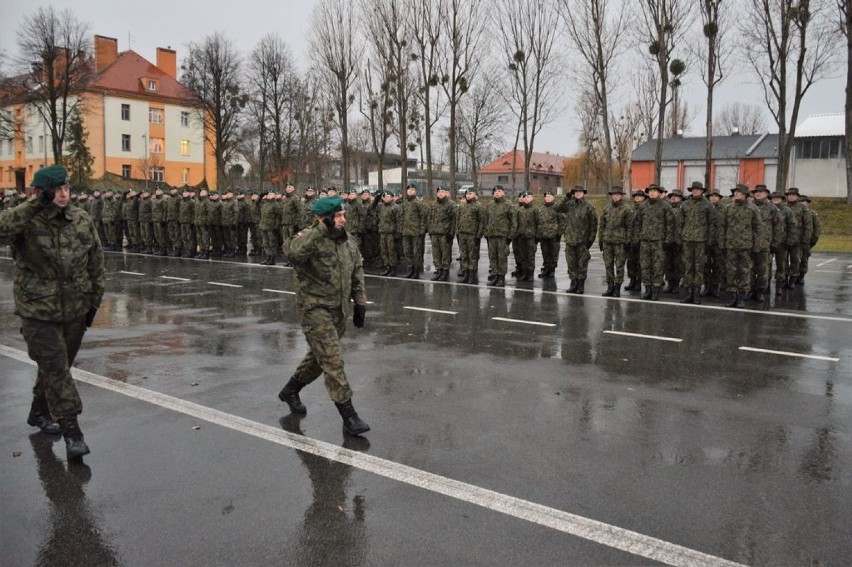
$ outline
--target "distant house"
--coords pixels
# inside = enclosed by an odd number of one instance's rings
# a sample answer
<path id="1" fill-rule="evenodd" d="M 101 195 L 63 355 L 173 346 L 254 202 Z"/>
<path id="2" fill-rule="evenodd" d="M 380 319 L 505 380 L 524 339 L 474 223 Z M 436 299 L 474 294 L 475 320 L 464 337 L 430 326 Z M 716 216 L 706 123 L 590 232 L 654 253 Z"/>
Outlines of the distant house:
<path id="1" fill-rule="evenodd" d="M 503 185 L 506 190 L 512 194 L 522 190 L 527 189 L 535 195 L 539 195 L 546 190 L 556 191 L 562 184 L 564 163 L 567 157 L 554 154 L 534 152 L 531 157 L 530 172 L 530 188 L 523 187 L 525 166 L 524 153 L 520 151 L 515 152 L 509 151 L 479 170 L 477 177 L 479 187 L 485 189 L 490 188 L 497 184 Z M 512 171 L 515 171 L 515 184 L 512 185 Z"/>
<path id="2" fill-rule="evenodd" d="M 838 197 L 845 197 L 847 192 L 845 161 L 846 150 L 845 133 L 845 113 L 813 114 L 798 126 L 796 133 L 796 140 L 791 161 L 789 181 L 790 186 L 796 186 L 811 196 Z"/>
<path id="3" fill-rule="evenodd" d="M 204 181 L 212 188 L 216 187 L 216 166 L 211 147 L 205 138 L 200 114 L 201 108 L 192 92 L 177 80 L 177 60 L 175 50 L 157 47 L 156 65 L 130 50 L 119 53 L 116 38 L 95 35 L 94 54 L 90 62 L 92 73 L 86 82 L 72 93 L 89 137 L 87 143 L 94 159 L 93 178 L 98 179 L 110 174 L 129 179 L 144 179 L 173 186 L 196 185 Z M 6 83 L 17 88 L 0 88 L 0 109 L 14 126 L 12 136 L 0 141 L 0 188 L 22 188 L 31 181 L 34 171 L 53 162 L 49 129 L 32 103 L 32 96 L 23 75 Z"/>
<path id="4" fill-rule="evenodd" d="M 753 187 L 761 182 L 771 188 L 775 185 L 777 173 L 777 151 L 778 135 L 765 133 L 758 135 L 744 135 L 714 136 L 713 141 L 710 188 L 729 189 L 740 183 Z M 706 138 L 702 137 L 672 138 L 663 140 L 663 157 L 659 184 L 670 190 L 687 188 L 692 181 L 704 181 Z M 654 182 L 654 163 L 657 140 L 647 140 L 632 153 L 631 186 L 635 188 L 643 188 Z"/>

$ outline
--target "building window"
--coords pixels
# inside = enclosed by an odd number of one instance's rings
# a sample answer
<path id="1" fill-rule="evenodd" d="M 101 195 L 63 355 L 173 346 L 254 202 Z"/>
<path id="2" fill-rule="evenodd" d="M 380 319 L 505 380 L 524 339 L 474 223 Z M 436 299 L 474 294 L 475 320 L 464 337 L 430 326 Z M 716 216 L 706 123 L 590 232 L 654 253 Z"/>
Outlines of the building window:
<path id="1" fill-rule="evenodd" d="M 38 136 L 38 151 L 43 153 L 44 149 L 44 137 L 45 136 L 42 135 Z"/>
<path id="2" fill-rule="evenodd" d="M 187 140 L 181 140 L 180 143 L 180 151 L 182 156 L 189 156 L 190 154 L 190 148 L 189 141 Z"/>
<path id="3" fill-rule="evenodd" d="M 164 182 L 164 167 L 151 167 L 150 170 L 150 180 L 157 182 Z"/>
<path id="4" fill-rule="evenodd" d="M 155 108 L 149 108 L 149 122 L 152 124 L 163 124 L 163 110 Z"/>
<path id="5" fill-rule="evenodd" d="M 159 154 L 164 153 L 164 140 L 161 138 L 150 138 L 150 144 L 149 149 L 150 153 Z"/>
<path id="6" fill-rule="evenodd" d="M 158 81 L 149 79 L 148 81 L 147 79 L 147 90 L 149 91 L 156 92 L 157 90 L 157 82 Z"/>
<path id="7" fill-rule="evenodd" d="M 121 142 L 121 146 L 122 150 L 127 152 L 131 151 L 131 136 L 127 134 L 122 134 Z"/>
<path id="8" fill-rule="evenodd" d="M 124 120 L 129 121 L 130 119 L 130 105 L 128 104 L 121 104 L 121 119 Z"/>
<path id="9" fill-rule="evenodd" d="M 128 180 L 131 176 L 131 165 L 129 164 L 122 164 L 122 177 Z"/>
<path id="10" fill-rule="evenodd" d="M 498 175 L 497 180 L 498 183 L 508 183 L 509 179 L 508 175 Z"/>
<path id="11" fill-rule="evenodd" d="M 180 116 L 180 120 L 182 128 L 183 127 L 189 127 L 189 120 L 190 116 L 188 111 L 181 111 Z"/>
<path id="12" fill-rule="evenodd" d="M 813 138 L 811 139 L 805 139 L 797 141 L 797 159 L 835 159 L 841 157 L 841 138 Z"/>
<path id="13" fill-rule="evenodd" d="M 189 183 L 190 169 L 188 168 L 184 168 L 182 174 L 182 182 L 184 185 L 188 185 Z"/>
<path id="14" fill-rule="evenodd" d="M 32 136 L 28 136 L 26 139 L 26 152 L 28 153 L 32 153 L 33 151 L 33 140 Z"/>

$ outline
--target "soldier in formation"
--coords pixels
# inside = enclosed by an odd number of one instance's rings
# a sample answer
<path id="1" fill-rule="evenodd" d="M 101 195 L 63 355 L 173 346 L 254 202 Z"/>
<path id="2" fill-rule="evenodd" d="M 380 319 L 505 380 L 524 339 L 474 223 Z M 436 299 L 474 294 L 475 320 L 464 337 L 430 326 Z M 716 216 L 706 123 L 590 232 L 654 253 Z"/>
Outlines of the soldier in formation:
<path id="1" fill-rule="evenodd" d="M 594 242 L 597 232 L 597 214 L 594 208 L 585 198 L 587 190 L 581 186 L 575 186 L 559 206 L 559 211 L 565 213 L 565 226 L 564 239 L 566 247 L 565 251 L 567 270 L 571 280 L 567 293 L 583 294 L 587 276 L 588 264 L 591 257 L 589 251 Z"/>
<path id="2" fill-rule="evenodd" d="M 634 224 L 634 210 L 623 202 L 624 192 L 621 187 L 614 187 L 608 192 L 611 200 L 601 213 L 599 225 L 599 246 L 602 253 L 605 267 L 607 289 L 602 295 L 606 297 L 620 297 L 621 288 L 624 278 L 624 268 L 626 261 L 626 255 L 631 238 Z"/>

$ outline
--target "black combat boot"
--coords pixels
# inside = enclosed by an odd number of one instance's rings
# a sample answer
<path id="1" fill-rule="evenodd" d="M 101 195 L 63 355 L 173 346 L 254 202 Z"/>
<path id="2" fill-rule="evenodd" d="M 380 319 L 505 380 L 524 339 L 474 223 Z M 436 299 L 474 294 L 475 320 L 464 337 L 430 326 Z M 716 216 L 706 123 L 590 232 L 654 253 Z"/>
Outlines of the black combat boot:
<path id="1" fill-rule="evenodd" d="M 695 303 L 696 296 L 695 291 L 695 287 L 689 287 L 687 291 L 688 291 L 687 295 L 681 299 L 680 303 L 687 304 L 691 304 Z"/>
<path id="2" fill-rule="evenodd" d="M 578 281 L 577 279 L 577 284 L 576 293 L 579 294 L 583 294 L 584 292 L 584 287 L 585 279 L 579 279 Z"/>
<path id="3" fill-rule="evenodd" d="M 710 295 L 711 296 L 715 298 L 721 298 L 721 284 L 715 284 L 711 286 L 711 290 Z"/>
<path id="4" fill-rule="evenodd" d="M 613 297 L 614 295 L 614 284 L 611 282 L 607 282 L 607 287 L 606 291 L 602 293 L 603 298 L 604 297 Z"/>
<path id="5" fill-rule="evenodd" d="M 621 283 L 615 283 L 613 287 L 612 293 L 612 297 L 617 297 L 615 298 L 621 297 Z"/>
<path id="6" fill-rule="evenodd" d="M 642 287 L 637 287 L 637 282 L 635 279 L 631 279 L 628 284 L 624 289 L 626 290 L 624 291 L 629 291 L 640 290 L 641 288 Z"/>
<path id="7" fill-rule="evenodd" d="M 700 286 L 694 286 L 692 292 L 694 297 L 694 301 L 693 301 L 696 305 L 700 305 L 701 303 L 701 299 Z"/>
<path id="8" fill-rule="evenodd" d="M 269 256 L 267 265 L 272 266 L 276 265 L 276 255 L 273 255 Z"/>
<path id="9" fill-rule="evenodd" d="M 68 418 L 62 418 L 58 420 L 61 432 L 65 440 L 67 457 L 69 460 L 82 458 L 85 455 L 90 453 L 90 449 L 85 442 L 83 434 L 79 427 L 76 416 Z"/>
<path id="10" fill-rule="evenodd" d="M 538 274 L 537 277 L 541 279 L 545 278 L 549 275 L 549 270 L 546 266 L 542 266 L 541 270 Z"/>
<path id="11" fill-rule="evenodd" d="M 345 432 L 351 435 L 360 435 L 369 431 L 370 431 L 370 426 L 362 420 L 361 420 L 353 406 L 351 400 L 351 399 L 343 403 L 337 403 L 335 404 L 343 420 L 343 428 Z"/>
<path id="12" fill-rule="evenodd" d="M 503 275 L 500 275 L 496 276 L 492 285 L 496 287 L 504 287 L 505 285 L 505 276 Z"/>
<path id="13" fill-rule="evenodd" d="M 576 293 L 578 285 L 578 280 L 571 280 L 571 283 L 569 287 L 566 291 L 568 292 L 566 293 Z"/>
<path id="14" fill-rule="evenodd" d="M 469 281 L 469 273 L 466 269 L 458 274 L 458 282 L 461 283 L 468 283 Z"/>
<path id="15" fill-rule="evenodd" d="M 263 265 L 268 265 L 270 257 L 271 256 L 267 256 L 258 264 Z M 200 255 L 199 256 L 200 258 Z"/>
<path id="16" fill-rule="evenodd" d="M 530 269 L 528 270 L 524 270 L 522 275 L 521 277 L 521 281 L 533 281 L 533 277 L 534 269 Z"/>
<path id="17" fill-rule="evenodd" d="M 441 281 L 442 274 L 442 270 L 438 269 L 436 269 L 430 279 L 430 281 Z"/>
<path id="18" fill-rule="evenodd" d="M 476 271 L 472 270 L 470 271 L 469 272 L 469 277 L 467 283 L 474 284 L 478 284 L 478 274 Z"/>
<path id="19" fill-rule="evenodd" d="M 497 277 L 495 274 L 489 273 L 489 275 L 487 279 L 487 283 L 488 285 L 492 285 L 494 281 Z"/>
<path id="20" fill-rule="evenodd" d="M 210 255 L 209 251 L 205 251 L 201 253 L 199 257 L 201 259 L 209 259 Z"/>
<path id="21" fill-rule="evenodd" d="M 805 279 L 804 274 L 798 276 L 795 280 L 795 285 L 802 286 L 804 285 L 805 281 Z"/>
<path id="22" fill-rule="evenodd" d="M 414 274 L 412 279 L 420 279 L 420 278 L 422 274 L 422 268 L 419 268 L 419 267 L 415 269 Z"/>
<path id="23" fill-rule="evenodd" d="M 675 294 L 679 293 L 680 289 L 680 280 L 675 280 L 675 281 L 671 283 L 669 293 L 674 294 Z"/>
<path id="24" fill-rule="evenodd" d="M 736 307 L 738 302 L 740 301 L 738 292 L 731 292 L 731 296 L 730 299 L 727 304 L 728 307 Z"/>
<path id="25" fill-rule="evenodd" d="M 776 279 L 775 294 L 777 296 L 782 294 L 783 284 L 781 279 Z"/>
<path id="26" fill-rule="evenodd" d="M 791 276 L 788 276 L 785 281 L 785 282 L 783 286 L 784 289 L 794 289 L 794 282 L 795 278 Z"/>
<path id="27" fill-rule="evenodd" d="M 660 288 L 655 286 L 651 286 L 651 295 L 650 300 L 653 301 L 658 301 L 659 299 Z"/>
<path id="28" fill-rule="evenodd" d="M 396 266 L 391 266 L 389 270 L 388 276 L 391 277 L 397 277 L 397 273 Z"/>
<path id="29" fill-rule="evenodd" d="M 414 276 L 415 269 L 412 265 L 407 273 L 405 277 L 407 279 L 412 279 Z"/>
<path id="30" fill-rule="evenodd" d="M 61 433 L 61 427 L 52 418 L 49 411 L 46 398 L 34 396 L 31 406 L 31 409 L 27 419 L 27 424 L 34 427 L 38 427 L 42 433 L 53 435 L 57 435 Z"/>
<path id="31" fill-rule="evenodd" d="M 307 385 L 293 377 L 291 377 L 289 381 L 279 393 L 278 398 L 289 406 L 291 412 L 298 414 L 306 414 L 307 410 L 300 400 L 299 391 Z"/>
<path id="32" fill-rule="evenodd" d="M 520 273 L 521 273 L 520 268 L 517 268 L 509 274 L 512 277 L 518 277 Z"/>
<path id="33" fill-rule="evenodd" d="M 646 300 L 651 300 L 652 296 L 652 287 L 650 286 L 645 286 L 645 292 L 641 297 L 641 299 Z"/>
<path id="34" fill-rule="evenodd" d="M 744 308 L 745 306 L 745 298 L 746 294 L 742 293 L 737 293 L 736 298 L 735 307 L 738 308 Z"/>

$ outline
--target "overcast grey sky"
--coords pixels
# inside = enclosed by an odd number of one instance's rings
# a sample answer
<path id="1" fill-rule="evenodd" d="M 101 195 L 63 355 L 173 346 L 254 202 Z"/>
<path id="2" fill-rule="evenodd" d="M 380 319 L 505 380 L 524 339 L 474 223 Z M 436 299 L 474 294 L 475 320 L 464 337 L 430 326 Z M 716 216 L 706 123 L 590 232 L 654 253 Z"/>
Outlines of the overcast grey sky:
<path id="1" fill-rule="evenodd" d="M 34 13 L 38 7 L 52 5 L 57 9 L 71 8 L 80 20 L 90 23 L 92 33 L 118 38 L 120 52 L 130 48 L 153 62 L 157 46 L 176 49 L 179 60 L 186 52 L 186 45 L 218 30 L 224 31 L 244 54 L 251 51 L 259 39 L 270 32 L 276 32 L 288 42 L 297 61 L 304 68 L 308 48 L 306 44 L 311 10 L 318 0 L 242 0 L 238 1 L 150 0 L 139 2 L 125 2 L 118 0 L 0 0 L 0 45 L 7 57 L 16 53 L 16 29 L 24 16 Z M 570 155 L 578 150 L 577 139 L 578 123 L 573 116 L 573 94 L 566 83 L 566 99 L 561 117 L 542 131 L 536 143 L 536 151 Z M 804 99 L 800 121 L 812 113 L 843 112 L 845 84 L 840 73 L 837 78 L 816 84 Z M 716 109 L 730 101 L 746 101 L 763 105 L 762 94 L 747 75 L 735 75 L 727 79 L 716 93 Z M 685 78 L 683 91 L 691 109 L 699 111 L 687 135 L 704 135 L 704 87 L 699 78 L 693 75 Z M 773 123 L 767 114 L 768 123 Z"/>

